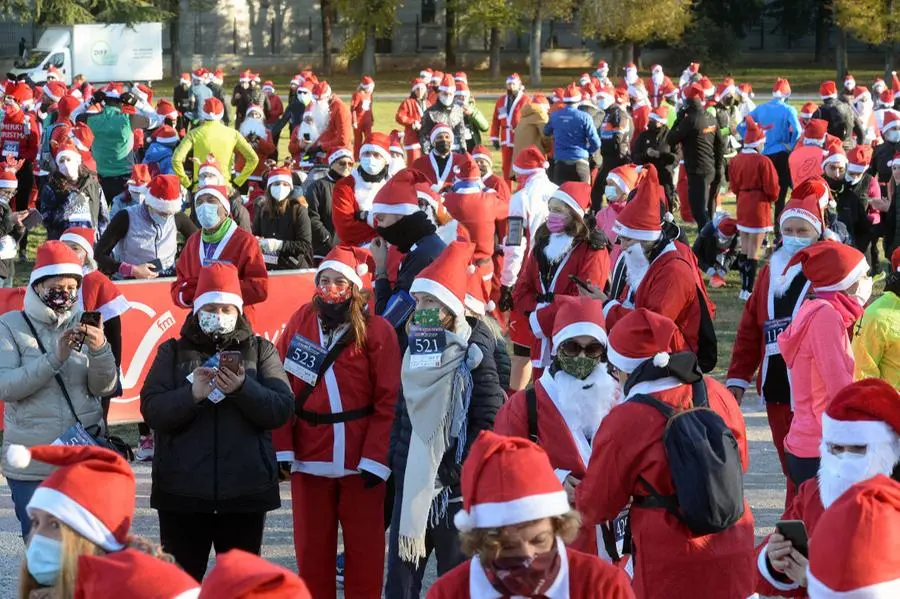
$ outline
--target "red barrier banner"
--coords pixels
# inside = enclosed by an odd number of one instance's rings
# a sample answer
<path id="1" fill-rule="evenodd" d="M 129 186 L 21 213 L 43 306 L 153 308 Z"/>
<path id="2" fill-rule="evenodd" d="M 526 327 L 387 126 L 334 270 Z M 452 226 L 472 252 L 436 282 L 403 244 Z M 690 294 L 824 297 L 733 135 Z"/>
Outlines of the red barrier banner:
<path id="1" fill-rule="evenodd" d="M 158 346 L 167 340 L 178 336 L 189 311 L 174 306 L 170 293 L 171 277 L 146 281 L 120 281 L 115 283 L 133 308 L 121 316 L 123 340 L 121 374 L 123 396 L 112 400 L 109 417 L 111 424 L 137 422 L 142 420 L 139 407 L 140 392 L 147 373 L 154 360 Z M 255 332 L 276 344 L 287 322 L 296 310 L 311 299 L 314 292 L 314 270 L 270 272 L 267 302 L 256 305 L 252 324 Z M 0 289 L 0 313 L 22 309 L 25 288 Z M 2 403 L 0 403 L 0 422 L 2 422 Z"/>

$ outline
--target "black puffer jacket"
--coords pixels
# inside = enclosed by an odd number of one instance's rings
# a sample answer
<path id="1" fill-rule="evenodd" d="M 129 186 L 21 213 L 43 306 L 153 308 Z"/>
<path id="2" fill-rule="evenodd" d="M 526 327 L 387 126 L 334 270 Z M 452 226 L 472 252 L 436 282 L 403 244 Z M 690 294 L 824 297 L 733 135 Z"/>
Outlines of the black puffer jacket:
<path id="1" fill-rule="evenodd" d="M 324 257 L 337 242 L 332 217 L 332 199 L 334 187 L 337 180 L 330 170 L 327 175 L 315 181 L 306 192 L 306 197 L 312 233 L 313 255 Z"/>
<path id="2" fill-rule="evenodd" d="M 495 417 L 504 401 L 504 396 L 499 383 L 494 355 L 495 349 L 495 339 L 489 327 L 479 320 L 471 318 L 467 319 L 472 328 L 469 344 L 477 345 L 484 355 L 480 365 L 472 370 L 473 386 L 468 415 L 466 439 L 467 446 L 464 458 L 480 431 L 493 429 Z M 408 454 L 412 429 L 402 389 L 396 405 L 396 414 L 391 436 L 389 455 L 389 464 L 392 470 L 398 490 L 402 488 Z M 452 444 L 447 450 L 438 469 L 438 476 L 443 485 L 451 486 L 451 496 L 457 497 L 461 494 L 459 486 L 461 467 L 455 463 L 456 444 Z"/>
<path id="3" fill-rule="evenodd" d="M 297 199 L 289 199 L 280 214 L 263 203 L 256 207 L 253 228 L 253 234 L 258 237 L 279 239 L 284 243 L 277 254 L 277 264 L 267 264 L 267 270 L 277 270 L 310 268 L 314 266 L 313 259 L 310 217 L 306 206 Z"/>
<path id="4" fill-rule="evenodd" d="M 294 399 L 278 354 L 271 342 L 253 334 L 247 319 L 241 317 L 232 338 L 219 347 L 201 331 L 195 317 L 190 316 L 183 327 L 180 338 L 169 340 L 160 346 L 141 393 L 141 411 L 146 423 L 154 430 L 156 442 L 152 473 L 151 508 L 187 512 L 261 512 L 280 508 L 277 467 L 270 431 L 285 424 L 293 413 Z M 195 403 L 186 377 L 215 353 L 222 350 L 241 351 L 246 375 L 242 388 L 215 404 L 207 400 Z"/>
<path id="5" fill-rule="evenodd" d="M 845 148 L 852 146 L 855 138 L 856 143 L 862 143 L 864 134 L 860 121 L 850 105 L 842 101 L 830 98 L 824 100 L 822 105 L 817 109 L 812 118 L 828 121 L 827 133 L 840 139 Z"/>

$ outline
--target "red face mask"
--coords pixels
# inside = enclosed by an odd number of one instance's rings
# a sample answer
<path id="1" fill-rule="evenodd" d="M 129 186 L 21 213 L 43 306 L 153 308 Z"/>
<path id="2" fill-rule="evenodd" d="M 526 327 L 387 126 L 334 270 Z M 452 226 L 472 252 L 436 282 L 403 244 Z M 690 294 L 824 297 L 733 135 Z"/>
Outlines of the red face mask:
<path id="1" fill-rule="evenodd" d="M 536 597 L 541 596 L 548 591 L 556 579 L 561 567 L 561 559 L 555 543 L 550 551 L 537 555 L 532 558 L 526 557 L 499 558 L 484 566 L 485 573 L 493 588 L 503 595 L 508 596 Z"/>
<path id="2" fill-rule="evenodd" d="M 350 296 L 350 287 L 339 288 L 335 285 L 318 285 L 316 289 L 317 296 L 326 304 L 335 304 L 345 302 Z"/>

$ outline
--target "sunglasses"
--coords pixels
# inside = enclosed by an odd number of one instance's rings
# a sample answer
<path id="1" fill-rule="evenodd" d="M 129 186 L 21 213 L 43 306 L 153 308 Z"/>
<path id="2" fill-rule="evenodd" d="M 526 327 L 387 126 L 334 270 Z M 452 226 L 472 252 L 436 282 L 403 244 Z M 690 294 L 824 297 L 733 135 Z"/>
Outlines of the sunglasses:
<path id="1" fill-rule="evenodd" d="M 574 357 L 583 354 L 589 358 L 601 358 L 605 360 L 606 356 L 606 346 L 598 342 L 593 342 L 586 345 L 582 345 L 572 340 L 567 340 L 560 345 L 559 350 L 561 353 L 569 357 Z"/>

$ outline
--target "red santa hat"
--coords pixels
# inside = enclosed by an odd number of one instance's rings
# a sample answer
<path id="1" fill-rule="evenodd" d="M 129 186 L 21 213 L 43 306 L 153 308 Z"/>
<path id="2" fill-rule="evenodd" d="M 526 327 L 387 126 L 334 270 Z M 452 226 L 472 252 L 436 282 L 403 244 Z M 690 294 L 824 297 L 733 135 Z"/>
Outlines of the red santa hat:
<path id="1" fill-rule="evenodd" d="M 186 72 L 181 74 L 180 78 L 180 82 L 185 82 L 189 84 L 190 84 L 191 80 L 191 74 Z"/>
<path id="2" fill-rule="evenodd" d="M 209 71 L 201 66 L 197 69 L 194 70 L 191 74 L 192 79 L 203 82 L 207 80 L 209 75 Z"/>
<path id="3" fill-rule="evenodd" d="M 871 94 L 867 88 L 860 86 L 858 86 L 853 89 L 853 102 L 857 103 L 870 101 L 872 98 Z"/>
<path id="4" fill-rule="evenodd" d="M 396 129 L 393 129 L 390 134 L 390 142 L 389 151 L 393 154 L 404 154 L 404 150 L 402 140 L 404 136 L 404 133 Z"/>
<path id="5" fill-rule="evenodd" d="M 637 185 L 638 175 L 637 167 L 632 164 L 625 164 L 612 169 L 607 176 L 607 180 L 612 180 L 615 185 L 626 194 L 630 193 L 633 188 Z"/>
<path id="6" fill-rule="evenodd" d="M 251 103 L 246 107 L 245 115 L 249 116 L 253 112 L 257 113 L 262 116 L 264 113 L 263 107 L 258 104 Z"/>
<path id="7" fill-rule="evenodd" d="M 164 99 L 160 99 L 157 104 L 156 109 L 156 113 L 164 118 L 173 119 L 177 119 L 178 113 L 174 105 L 168 100 Z"/>
<path id="8" fill-rule="evenodd" d="M 892 71 L 891 90 L 895 98 L 900 96 L 900 78 L 898 78 L 896 71 Z"/>
<path id="9" fill-rule="evenodd" d="M 177 131 L 172 127 L 168 125 L 164 125 L 157 128 L 152 135 L 152 139 L 157 142 L 166 145 L 176 145 L 180 140 Z"/>
<path id="10" fill-rule="evenodd" d="M 4 162 L 0 164 L 2 166 L 2 170 L 0 170 L 0 189 L 17 189 L 18 183 L 16 173 L 24 165 L 24 160 L 16 160 L 11 157 L 13 156 L 7 156 Z"/>
<path id="11" fill-rule="evenodd" d="M 74 599 L 91 599 L 99 597 L 123 596 L 132 599 L 195 599 L 199 596 L 200 588 L 197 582 L 174 563 L 170 563 L 139 550 L 127 548 L 127 549 L 103 555 L 79 555 Z"/>
<path id="12" fill-rule="evenodd" d="M 877 443 L 888 443 L 895 446 L 900 435 L 900 393 L 889 384 L 882 380 L 873 378 L 867 378 L 848 385 L 839 391 L 831 400 L 822 419 L 822 442 L 843 445 L 867 445 Z"/>
<path id="13" fill-rule="evenodd" d="M 240 73 L 239 80 L 240 83 L 250 83 L 253 79 L 253 73 L 249 68 Z"/>
<path id="14" fill-rule="evenodd" d="M 14 468 L 23 469 L 33 460 L 60 467 L 48 476 L 35 491 L 26 508 L 29 514 L 38 509 L 45 511 L 71 528 L 80 535 L 108 552 L 120 551 L 126 547 L 134 514 L 136 488 L 134 474 L 128 463 L 116 452 L 96 446 L 40 445 L 29 448 L 14 444 L 7 449 L 7 463 Z M 66 248 L 73 255 L 72 249 Z"/>
<path id="15" fill-rule="evenodd" d="M 463 82 L 468 83 L 468 78 L 466 73 L 461 71 L 454 73 L 454 80 L 457 82 Z"/>
<path id="16" fill-rule="evenodd" d="M 331 96 L 332 94 L 332 89 L 327 81 L 320 81 L 319 83 L 315 84 L 312 91 L 313 95 L 316 100 L 321 100 Z"/>
<path id="17" fill-rule="evenodd" d="M 802 106 L 798 115 L 800 119 L 808 120 L 812 118 L 819 106 L 813 102 L 805 102 Z"/>
<path id="18" fill-rule="evenodd" d="M 846 166 L 848 161 L 846 154 L 839 139 L 833 138 L 827 145 L 825 149 L 825 155 L 822 162 L 822 168 L 829 164 L 834 164 Z"/>
<path id="19" fill-rule="evenodd" d="M 506 81 L 506 85 L 515 84 L 522 86 L 522 82 L 520 77 L 518 73 L 513 73 L 507 77 Z"/>
<path id="20" fill-rule="evenodd" d="M 467 82 L 463 81 L 455 81 L 455 96 L 458 96 L 466 98 L 470 97 L 470 91 Z"/>
<path id="21" fill-rule="evenodd" d="M 224 72 L 221 67 L 217 67 L 214 72 L 210 76 L 211 80 L 219 84 L 223 83 L 224 77 Z"/>
<path id="22" fill-rule="evenodd" d="M 445 93 L 454 93 L 456 89 L 456 84 L 451 74 L 446 74 L 441 78 L 440 83 L 438 90 Z"/>
<path id="23" fill-rule="evenodd" d="M 766 140 L 765 129 L 755 122 L 753 118 L 748 114 L 745 118 L 746 127 L 744 135 L 743 146 L 746 148 L 758 148 L 765 145 Z"/>
<path id="24" fill-rule="evenodd" d="M 900 484 L 885 475 L 878 475 L 853 486 L 842 494 L 822 515 L 809 542 L 808 589 L 809 596 L 819 599 L 892 599 L 900 596 L 900 561 L 897 557 L 896 531 L 900 528 Z"/>
<path id="25" fill-rule="evenodd" d="M 454 524 L 459 531 L 467 532 L 477 529 L 494 529 L 564 515 L 571 509 L 566 495 L 544 450 L 532 442 L 522 438 L 501 436 L 491 431 L 482 431 L 471 447 L 467 458 L 463 464 L 461 477 L 463 508 L 454 516 Z"/>
<path id="26" fill-rule="evenodd" d="M 102 90 L 107 98 L 119 98 L 123 95 L 125 91 L 123 83 L 119 82 L 110 82 Z"/>
<path id="27" fill-rule="evenodd" d="M 269 94 L 275 94 L 275 88 L 273 83 L 271 80 L 267 80 L 263 83 L 262 90 L 263 92 Z"/>
<path id="28" fill-rule="evenodd" d="M 649 118 L 654 121 L 662 125 L 668 125 L 668 119 L 670 110 L 668 104 L 662 104 L 651 112 Z"/>
<path id="29" fill-rule="evenodd" d="M 900 166 L 900 152 L 896 152 L 891 159 L 887 163 L 889 167 Z"/>
<path id="30" fill-rule="evenodd" d="M 430 68 L 426 68 L 422 70 L 421 70 L 419 74 L 419 78 L 420 78 L 427 82 L 431 80 L 431 77 L 434 71 Z"/>
<path id="31" fill-rule="evenodd" d="M 34 265 L 30 275 L 29 286 L 47 277 L 62 276 L 73 276 L 80 280 L 83 276 L 83 267 L 80 259 L 71 248 L 61 241 L 52 240 L 45 242 L 38 248 Z"/>
<path id="32" fill-rule="evenodd" d="M 663 69 L 661 65 L 657 64 L 655 64 L 651 66 L 651 72 L 652 74 L 663 73 Z"/>
<path id="33" fill-rule="evenodd" d="M 550 102 L 548 98 L 542 93 L 538 92 L 533 94 L 531 99 L 531 103 L 535 105 L 545 106 L 543 107 L 549 108 Z"/>
<path id="34" fill-rule="evenodd" d="M 175 175 L 160 174 L 153 178 L 146 189 L 144 202 L 150 207 L 165 214 L 175 214 L 181 211 L 182 205 L 182 189 L 179 178 Z"/>
<path id="35" fill-rule="evenodd" d="M 197 313 L 202 307 L 208 304 L 226 304 L 236 306 L 239 311 L 244 307 L 237 268 L 233 264 L 222 262 L 216 262 L 202 268 L 198 278 L 193 307 L 193 313 Z"/>
<path id="36" fill-rule="evenodd" d="M 561 296 L 553 301 L 561 301 L 557 307 L 553 322 L 552 343 L 552 354 L 556 355 L 559 346 L 565 341 L 578 336 L 592 336 L 605 346 L 608 342 L 602 302 L 585 296 Z"/>
<path id="37" fill-rule="evenodd" d="M 866 171 L 870 165 L 873 155 L 873 149 L 871 145 L 865 144 L 860 144 L 852 148 L 847 154 L 848 163 L 847 170 L 850 173 L 858 174 Z"/>
<path id="38" fill-rule="evenodd" d="M 63 232 L 59 239 L 62 243 L 73 244 L 85 251 L 89 260 L 93 260 L 94 256 L 94 248 L 95 232 L 93 228 L 87 227 L 70 227 Z"/>
<path id="39" fill-rule="evenodd" d="M 825 99 L 832 99 L 837 97 L 837 91 L 836 82 L 828 80 L 821 83 L 819 90 L 820 97 L 824 100 Z"/>
<path id="40" fill-rule="evenodd" d="M 704 98 L 712 98 L 715 94 L 715 86 L 708 77 L 702 76 L 699 83 L 703 90 Z"/>
<path id="41" fill-rule="evenodd" d="M 550 200 L 556 199 L 562 202 L 573 211 L 582 219 L 591 206 L 591 185 L 580 181 L 569 181 L 564 183 L 555 190 L 550 197 Z"/>
<path id="42" fill-rule="evenodd" d="M 718 234 L 723 237 L 730 238 L 737 234 L 737 221 L 734 217 L 726 216 L 719 220 L 716 226 Z"/>
<path id="43" fill-rule="evenodd" d="M 267 188 L 275 183 L 286 183 L 292 187 L 294 185 L 292 173 L 289 167 L 285 166 L 273 167 L 268 171 L 266 179 L 266 186 Z"/>
<path id="44" fill-rule="evenodd" d="M 370 76 L 366 75 L 361 78 L 360 86 L 369 91 L 374 90 L 374 79 Z"/>
<path id="45" fill-rule="evenodd" d="M 444 133 L 449 133 L 453 138 L 453 130 L 448 124 L 444 123 L 437 123 L 433 128 L 429 135 L 429 139 L 432 144 L 434 144 L 436 139 L 439 134 Z"/>
<path id="46" fill-rule="evenodd" d="M 129 191 L 138 192 L 145 192 L 148 184 L 150 183 L 151 177 L 148 164 L 137 163 L 132 165 L 131 174 L 127 183 Z"/>
<path id="47" fill-rule="evenodd" d="M 453 168 L 456 180 L 461 181 L 481 181 L 481 173 L 473 157 L 468 154 L 464 154 L 457 160 L 457 164 Z"/>
<path id="48" fill-rule="evenodd" d="M 495 306 L 493 302 L 489 300 L 489 282 L 485 281 L 480 273 L 476 271 L 469 274 L 467 278 L 467 288 L 464 301 L 464 307 L 470 311 L 480 316 L 484 316 L 485 314 L 494 310 Z"/>
<path id="49" fill-rule="evenodd" d="M 202 109 L 200 111 L 200 115 L 201 119 L 209 121 L 220 121 L 224 115 L 224 106 L 218 98 L 210 97 L 204 101 Z"/>
<path id="50" fill-rule="evenodd" d="M 493 165 L 493 161 L 489 150 L 483 145 L 479 145 L 474 147 L 471 154 L 472 154 L 473 159 L 479 159 L 487 161 L 491 165 Z"/>
<path id="51" fill-rule="evenodd" d="M 296 73 L 291 79 L 289 83 L 289 87 L 294 88 L 298 88 L 303 83 L 304 79 L 302 75 Z"/>
<path id="52" fill-rule="evenodd" d="M 634 197 L 626 205 L 618 215 L 612 230 L 618 235 L 641 241 L 654 241 L 660 238 L 662 231 L 660 215 L 660 197 L 664 197 L 664 193 L 658 181 L 658 176 L 655 166 L 651 164 L 645 167 L 645 173 L 642 177 Z"/>
<path id="53" fill-rule="evenodd" d="M 405 168 L 396 173 L 379 189 L 374 198 L 370 214 L 383 214 L 410 215 L 420 210 L 417 186 L 430 186 L 430 182 L 424 174 L 415 169 Z"/>
<path id="54" fill-rule="evenodd" d="M 565 89 L 563 97 L 563 102 L 571 104 L 580 102 L 582 98 L 582 93 L 578 86 L 574 83 L 570 83 Z"/>
<path id="55" fill-rule="evenodd" d="M 389 134 L 378 132 L 371 132 L 365 140 L 364 144 L 360 148 L 360 155 L 365 152 L 374 152 L 382 156 L 389 163 L 391 159 L 390 149 L 391 141 Z"/>
<path id="56" fill-rule="evenodd" d="M 67 88 L 65 84 L 59 81 L 52 80 L 48 80 L 46 84 L 42 88 L 43 94 L 53 102 L 56 102 L 64 96 L 67 92 Z"/>
<path id="57" fill-rule="evenodd" d="M 825 209 L 831 200 L 831 195 L 829 187 L 822 177 L 818 176 L 811 176 L 801 182 L 792 192 L 792 198 L 804 201 L 804 210 L 809 210 L 813 211 L 818 215 L 817 219 L 817 223 L 811 223 L 821 231 L 824 226 L 823 215 Z M 797 214 L 793 216 L 803 217 L 801 214 Z M 782 212 L 782 218 L 786 218 Z"/>
<path id="58" fill-rule="evenodd" d="M 790 84 L 788 80 L 784 78 L 777 78 L 773 86 L 772 95 L 775 98 L 788 98 L 791 94 L 791 89 Z"/>
<path id="59" fill-rule="evenodd" d="M 848 91 L 852 91 L 856 87 L 856 83 L 855 79 L 851 74 L 847 73 L 843 79 L 843 83 L 844 89 Z"/>
<path id="60" fill-rule="evenodd" d="M 77 159 L 80 163 L 82 160 L 82 155 L 72 138 L 67 138 L 60 141 L 51 142 L 51 153 L 56 163 L 59 164 L 61 158 L 66 157 Z"/>
<path id="61" fill-rule="evenodd" d="M 234 549 L 217 556 L 215 565 L 203 582 L 198 599 L 312 599 L 304 581 L 294 573 L 253 554 L 238 549 Z"/>
<path id="62" fill-rule="evenodd" d="M 727 78 L 726 81 L 720 84 L 716 88 L 715 94 L 715 98 L 718 102 L 724 97 L 730 95 L 736 95 L 737 91 L 737 88 L 731 78 Z"/>
<path id="63" fill-rule="evenodd" d="M 57 103 L 57 122 L 69 120 L 73 111 L 81 105 L 81 101 L 73 95 L 64 95 Z"/>
<path id="64" fill-rule="evenodd" d="M 892 110 L 889 110 L 885 112 L 882 129 L 882 134 L 896 127 L 900 126 L 900 113 Z"/>
<path id="65" fill-rule="evenodd" d="M 467 278 L 474 271 L 474 267 L 470 267 L 474 248 L 473 244 L 453 240 L 434 261 L 417 275 L 410 288 L 410 293 L 428 293 L 434 297 L 458 318 L 464 317 L 464 301 L 468 285 Z"/>
<path id="66" fill-rule="evenodd" d="M 59 80 L 63 79 L 63 73 L 59 68 L 54 65 L 50 65 L 47 70 L 46 77 L 48 81 Z"/>
<path id="67" fill-rule="evenodd" d="M 891 266 L 892 270 L 900 272 L 900 246 L 892 252 L 891 257 Z"/>
<path id="68" fill-rule="evenodd" d="M 199 164 L 198 173 L 198 178 L 202 175 L 209 173 L 214 174 L 221 181 L 225 180 L 223 172 L 214 154 L 210 153 L 206 157 L 205 161 Z"/>
<path id="69" fill-rule="evenodd" d="M 421 78 L 417 78 L 412 80 L 411 85 L 411 92 L 415 92 L 417 89 L 421 89 L 423 91 L 427 91 L 427 85 L 426 80 Z"/>
<path id="70" fill-rule="evenodd" d="M 873 80 L 872 89 L 875 94 L 879 94 L 884 91 L 887 87 L 884 79 L 880 77 L 877 77 Z"/>
<path id="71" fill-rule="evenodd" d="M 222 185 L 201 185 L 194 195 L 194 204 L 200 198 L 207 195 L 213 196 L 224 208 L 229 215 L 231 211 L 230 201 L 228 195 L 228 190 L 226 186 Z"/>
<path id="72" fill-rule="evenodd" d="M 804 275 L 810 282 L 813 289 L 820 292 L 841 291 L 848 289 L 868 272 L 869 266 L 863 254 L 851 246 L 830 240 L 823 240 L 797 252 L 788 262 L 785 268 L 785 272 L 795 265 L 800 264 Z"/>
<path id="73" fill-rule="evenodd" d="M 153 90 L 148 86 L 142 83 L 138 83 L 131 88 L 132 93 L 149 104 L 152 104 L 153 94 Z"/>
<path id="74" fill-rule="evenodd" d="M 441 85 L 444 79 L 444 72 L 436 70 L 431 73 L 431 83 L 434 84 Z"/>
<path id="75" fill-rule="evenodd" d="M 513 163 L 513 170 L 516 174 L 523 175 L 532 175 L 550 168 L 545 156 L 537 146 L 532 144 L 519 152 L 516 156 Z"/>
<path id="76" fill-rule="evenodd" d="M 705 97 L 705 93 L 703 88 L 700 84 L 695 82 L 696 83 L 692 83 L 685 88 L 683 92 L 685 99 L 690 100 L 703 100 Z"/>
<path id="77" fill-rule="evenodd" d="M 609 66 L 606 60 L 600 60 L 597 64 L 595 71 L 601 73 L 605 76 L 609 70 Z"/>
<path id="78" fill-rule="evenodd" d="M 359 289 L 370 286 L 368 275 L 374 271 L 375 267 L 374 259 L 371 252 L 367 249 L 345 245 L 339 245 L 332 248 L 318 267 L 316 273 L 316 282 L 321 272 L 328 269 L 338 272 Z"/>
<path id="79" fill-rule="evenodd" d="M 883 107 L 889 107 L 893 106 L 894 96 L 893 92 L 889 89 L 884 89 L 878 96 L 878 103 Z"/>
<path id="80" fill-rule="evenodd" d="M 348 158 L 353 160 L 353 154 L 352 150 L 344 147 L 338 147 L 332 148 L 328 154 L 327 159 L 329 166 L 334 163 L 334 162 L 343 158 Z"/>
<path id="81" fill-rule="evenodd" d="M 31 87 L 23 81 L 19 81 L 14 86 L 11 94 L 6 94 L 13 98 L 17 104 L 21 106 L 33 100 L 34 96 Z"/>
<path id="82" fill-rule="evenodd" d="M 624 372 L 631 373 L 646 361 L 652 359 L 655 366 L 664 367 L 668 365 L 670 354 L 685 350 L 685 341 L 676 324 L 667 317 L 643 308 L 637 308 L 627 314 L 615 324 L 609 334 L 608 353 L 609 363 Z"/>
<path id="83" fill-rule="evenodd" d="M 814 145 L 824 146 L 826 138 L 828 122 L 822 119 L 810 118 L 806 125 L 804 132 L 805 143 L 810 142 L 806 145 Z"/>

